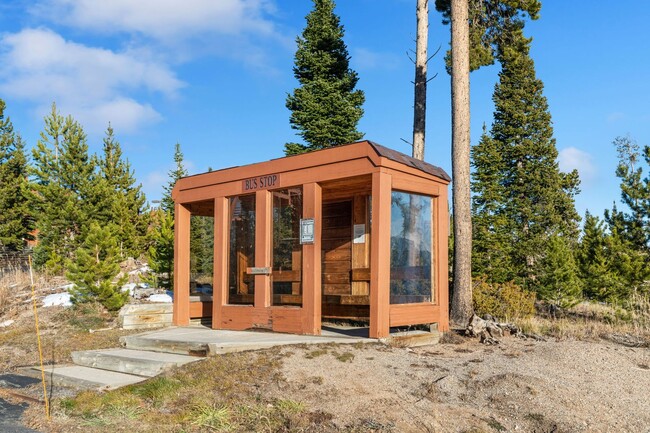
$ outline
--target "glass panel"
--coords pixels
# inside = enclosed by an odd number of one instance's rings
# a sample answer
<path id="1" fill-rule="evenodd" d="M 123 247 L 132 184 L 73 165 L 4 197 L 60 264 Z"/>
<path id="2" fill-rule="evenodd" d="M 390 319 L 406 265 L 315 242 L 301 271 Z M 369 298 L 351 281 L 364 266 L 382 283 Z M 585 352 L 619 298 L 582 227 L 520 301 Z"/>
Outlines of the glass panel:
<path id="1" fill-rule="evenodd" d="M 256 221 L 255 208 L 255 195 L 248 195 L 229 198 L 230 226 L 229 279 L 229 291 L 228 304 L 254 304 L 254 276 L 247 274 L 247 267 L 254 267 L 255 249 L 255 225 Z"/>
<path id="2" fill-rule="evenodd" d="M 391 217 L 391 257 L 390 280 L 390 303 L 395 304 L 432 302 L 432 197 L 393 191 L 392 196 Z"/>
<path id="3" fill-rule="evenodd" d="M 300 242 L 300 219 L 302 215 L 302 188 L 291 188 L 272 192 L 273 208 L 273 241 L 272 254 L 273 260 L 272 295 L 272 305 L 302 305 L 302 246 Z"/>
<path id="4" fill-rule="evenodd" d="M 214 217 L 207 216 L 191 215 L 190 238 L 190 295 L 195 296 L 212 295 L 214 244 Z"/>

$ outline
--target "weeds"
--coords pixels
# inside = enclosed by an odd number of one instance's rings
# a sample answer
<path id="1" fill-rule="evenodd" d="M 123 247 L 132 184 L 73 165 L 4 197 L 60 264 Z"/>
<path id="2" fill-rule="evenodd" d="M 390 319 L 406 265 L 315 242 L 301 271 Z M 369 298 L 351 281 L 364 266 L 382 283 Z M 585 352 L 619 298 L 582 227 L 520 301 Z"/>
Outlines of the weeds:
<path id="1" fill-rule="evenodd" d="M 212 430 L 227 430 L 231 428 L 231 412 L 227 407 L 215 405 L 207 405 L 203 404 L 194 408 L 190 414 L 191 422 L 194 425 Z"/>

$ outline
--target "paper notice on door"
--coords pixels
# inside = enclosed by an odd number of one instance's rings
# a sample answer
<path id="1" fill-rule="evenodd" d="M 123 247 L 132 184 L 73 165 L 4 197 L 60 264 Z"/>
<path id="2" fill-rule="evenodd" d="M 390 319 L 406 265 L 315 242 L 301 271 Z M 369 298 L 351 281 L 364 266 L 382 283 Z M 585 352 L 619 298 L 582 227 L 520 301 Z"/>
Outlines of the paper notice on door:
<path id="1" fill-rule="evenodd" d="M 355 224 L 353 228 L 353 243 L 356 244 L 361 244 L 365 243 L 365 224 Z"/>

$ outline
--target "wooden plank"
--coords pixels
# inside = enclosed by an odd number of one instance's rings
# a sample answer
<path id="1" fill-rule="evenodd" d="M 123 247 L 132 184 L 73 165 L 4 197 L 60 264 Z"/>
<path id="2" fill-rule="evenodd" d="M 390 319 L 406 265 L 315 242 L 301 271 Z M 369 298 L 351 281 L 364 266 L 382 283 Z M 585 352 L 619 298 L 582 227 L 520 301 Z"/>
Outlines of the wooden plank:
<path id="1" fill-rule="evenodd" d="M 441 323 L 444 319 L 441 315 L 441 309 L 439 306 L 428 303 L 424 303 L 420 304 L 412 304 L 390 305 L 390 326 L 400 326 L 435 323 Z"/>
<path id="2" fill-rule="evenodd" d="M 324 295 L 349 294 L 350 294 L 350 287 L 349 283 L 347 284 L 323 284 L 322 289 Z"/>
<path id="3" fill-rule="evenodd" d="M 334 261 L 323 261 L 323 273 L 344 273 L 350 271 L 350 267 L 349 260 L 338 260 Z"/>
<path id="4" fill-rule="evenodd" d="M 434 275 L 436 283 L 435 287 L 436 289 L 436 302 L 440 307 L 438 328 L 441 332 L 445 332 L 449 330 L 449 291 L 448 286 L 449 282 L 448 277 L 449 270 L 448 265 L 449 216 L 448 209 L 447 188 L 446 187 L 434 201 L 434 206 L 436 218 L 436 230 L 434 238 L 436 239 L 436 249 L 437 253 L 436 258 Z"/>
<path id="5" fill-rule="evenodd" d="M 365 229 L 362 243 L 352 242 L 352 250 L 351 265 L 352 269 L 365 268 L 369 268 L 369 242 L 370 238 L 369 234 L 368 207 L 367 208 L 368 198 L 366 195 L 355 195 L 353 202 L 353 218 L 352 222 L 354 226 L 359 225 L 363 225 Z M 354 278 L 354 270 L 353 273 L 351 287 L 351 294 L 364 295 L 369 294 L 369 272 L 366 279 Z"/>
<path id="6" fill-rule="evenodd" d="M 345 260 L 349 261 L 351 257 L 351 249 L 339 249 L 331 250 L 323 249 L 323 257 L 327 263 L 338 261 L 345 261 Z"/>
<path id="7" fill-rule="evenodd" d="M 321 187 L 316 183 L 303 184 L 303 218 L 314 218 L 315 222 L 314 231 L 314 243 L 303 245 L 303 296 L 302 321 L 302 333 L 306 334 L 319 335 L 321 332 L 321 284 L 322 272 L 321 267 L 322 247 L 321 243 L 322 223 L 322 200 Z"/>
<path id="8" fill-rule="evenodd" d="M 333 273 L 329 272 L 328 273 L 324 273 L 322 278 L 323 284 L 350 284 L 350 272 L 337 273 Z"/>
<path id="9" fill-rule="evenodd" d="M 369 295 L 327 295 L 323 297 L 325 303 L 345 305 L 370 305 L 370 299 Z"/>
<path id="10" fill-rule="evenodd" d="M 260 190 L 255 193 L 256 197 L 255 248 L 255 267 L 261 268 L 266 267 L 271 267 L 272 256 L 272 196 L 270 192 L 265 190 Z M 271 303 L 271 288 L 269 275 L 255 275 L 255 307 L 259 309 L 269 307 Z"/>
<path id="11" fill-rule="evenodd" d="M 341 227 L 336 227 L 334 228 L 330 226 L 326 226 L 323 230 L 322 234 L 323 238 L 328 240 L 339 239 L 343 239 L 349 241 L 352 235 L 350 223 L 348 222 L 347 226 Z"/>
<path id="12" fill-rule="evenodd" d="M 229 243 L 228 226 L 229 222 L 228 217 L 228 200 L 224 197 L 215 198 L 214 230 L 215 238 L 214 244 L 213 287 L 213 295 L 212 328 L 217 330 L 220 326 L 221 307 L 226 304 L 228 297 L 228 251 Z"/>
<path id="13" fill-rule="evenodd" d="M 330 318 L 360 320 L 367 320 L 370 316 L 370 306 L 354 305 L 324 304 L 322 305 L 322 314 L 324 318 Z"/>
<path id="14" fill-rule="evenodd" d="M 226 305 L 221 308 L 222 313 L 219 319 L 219 325 L 220 329 L 241 330 L 249 329 L 253 327 L 253 316 L 254 306 L 242 306 Z"/>
<path id="15" fill-rule="evenodd" d="M 361 268 L 359 269 L 352 269 L 351 272 L 351 279 L 353 282 L 369 282 L 371 278 L 370 275 L 370 268 Z M 354 291 L 353 292 L 353 294 L 357 294 Z"/>
<path id="16" fill-rule="evenodd" d="M 372 182 L 373 197 L 372 204 L 371 248 L 370 317 L 370 338 L 381 338 L 389 336 L 389 314 L 390 242 L 391 220 L 391 175 L 382 171 L 373 173 Z"/>
<path id="17" fill-rule="evenodd" d="M 302 321 L 303 315 L 303 309 L 292 307 L 271 307 L 271 319 L 273 331 L 280 332 L 298 334 L 302 334 L 306 333 L 304 330 Z"/>
<path id="18" fill-rule="evenodd" d="M 302 274 L 301 270 L 289 270 L 275 271 L 275 269 L 272 273 L 272 282 L 301 282 L 301 274 Z"/>
<path id="19" fill-rule="evenodd" d="M 190 302 L 190 318 L 195 318 L 212 317 L 212 302 L 202 302 Z"/>
<path id="20" fill-rule="evenodd" d="M 186 207 L 179 203 L 175 203 L 175 210 L 174 241 L 174 296 L 173 324 L 177 326 L 185 326 L 189 325 L 190 314 L 189 307 L 190 269 L 190 223 L 191 213 Z"/>
<path id="21" fill-rule="evenodd" d="M 284 294 L 273 294 L 273 306 L 280 305 L 285 305 L 287 304 L 292 305 L 296 305 L 300 306 L 302 303 L 302 295 Z"/>

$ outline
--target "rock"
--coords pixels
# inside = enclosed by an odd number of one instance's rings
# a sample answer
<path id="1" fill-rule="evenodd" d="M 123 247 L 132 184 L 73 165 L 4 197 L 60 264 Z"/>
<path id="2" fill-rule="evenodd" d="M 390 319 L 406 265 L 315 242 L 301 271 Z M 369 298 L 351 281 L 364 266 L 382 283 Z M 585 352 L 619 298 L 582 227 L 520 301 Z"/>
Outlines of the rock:
<path id="1" fill-rule="evenodd" d="M 128 292 L 130 296 L 133 296 L 134 290 L 137 286 L 137 284 L 135 283 L 129 283 L 122 286 L 121 289 L 122 292 Z"/>
<path id="2" fill-rule="evenodd" d="M 151 302 L 164 303 L 172 303 L 173 301 L 172 297 L 167 294 L 155 294 L 150 296 L 149 296 L 148 300 Z"/>
<path id="3" fill-rule="evenodd" d="M 0 322 L 0 328 L 8 327 L 8 326 L 12 325 L 15 321 L 10 319 L 8 320 L 3 321 L 5 322 Z"/>
<path id="4" fill-rule="evenodd" d="M 59 293 L 53 294 L 46 296 L 43 300 L 43 307 L 62 306 L 67 307 L 72 305 L 71 298 L 71 294 L 67 293 Z"/>

